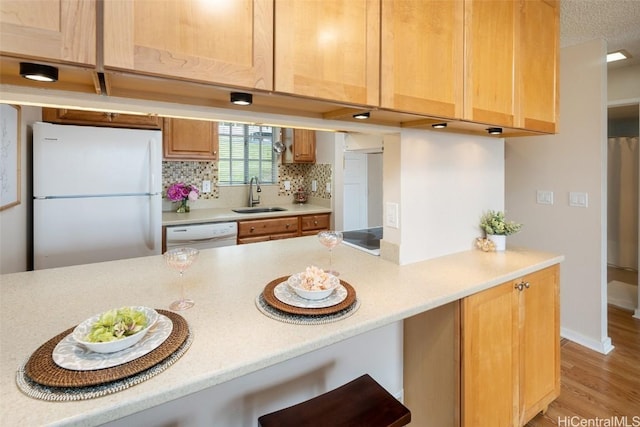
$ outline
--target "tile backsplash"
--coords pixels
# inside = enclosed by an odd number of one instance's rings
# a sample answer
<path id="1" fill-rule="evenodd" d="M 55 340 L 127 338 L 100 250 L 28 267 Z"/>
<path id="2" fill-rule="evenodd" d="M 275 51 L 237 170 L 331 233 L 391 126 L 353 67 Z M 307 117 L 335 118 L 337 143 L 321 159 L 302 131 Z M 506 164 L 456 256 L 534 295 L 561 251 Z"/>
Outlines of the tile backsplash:
<path id="1" fill-rule="evenodd" d="M 331 199 L 331 193 L 326 191 L 327 183 L 331 183 L 332 175 L 332 165 L 328 164 L 280 164 L 278 170 L 278 187 L 277 196 L 292 199 L 295 191 L 301 188 L 307 191 L 309 196 L 322 199 Z M 208 180 L 212 182 L 211 193 L 201 193 L 199 200 L 209 200 L 220 199 L 220 188 L 218 184 L 217 162 L 191 161 L 163 161 L 162 165 L 163 177 L 163 197 L 170 185 L 176 182 L 183 182 L 187 184 L 192 184 L 201 189 L 202 181 Z M 311 192 L 313 179 L 317 182 L 317 189 L 315 193 Z M 285 190 L 284 181 L 291 181 L 291 190 Z M 245 192 L 244 186 L 233 186 L 239 191 Z"/>

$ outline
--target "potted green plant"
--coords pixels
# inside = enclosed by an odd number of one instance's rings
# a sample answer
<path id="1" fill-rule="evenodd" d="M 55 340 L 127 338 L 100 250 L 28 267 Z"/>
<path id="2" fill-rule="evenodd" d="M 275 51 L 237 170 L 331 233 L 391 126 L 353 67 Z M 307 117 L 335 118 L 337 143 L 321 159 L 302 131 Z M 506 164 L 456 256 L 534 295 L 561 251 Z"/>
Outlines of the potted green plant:
<path id="1" fill-rule="evenodd" d="M 480 220 L 480 228 L 486 233 L 486 237 L 494 243 L 496 251 L 503 251 L 506 247 L 506 236 L 516 233 L 521 230 L 522 224 L 506 220 L 504 212 L 489 210 L 483 214 Z"/>

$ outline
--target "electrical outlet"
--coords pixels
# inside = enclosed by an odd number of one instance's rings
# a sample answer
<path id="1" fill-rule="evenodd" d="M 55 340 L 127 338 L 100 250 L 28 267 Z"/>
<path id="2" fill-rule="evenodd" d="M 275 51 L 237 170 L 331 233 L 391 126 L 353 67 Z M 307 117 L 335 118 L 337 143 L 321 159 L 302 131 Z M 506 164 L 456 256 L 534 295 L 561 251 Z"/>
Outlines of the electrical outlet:
<path id="1" fill-rule="evenodd" d="M 287 180 L 288 181 L 284 181 L 284 187 L 285 191 L 289 191 L 291 188 L 291 182 Z"/>
<path id="2" fill-rule="evenodd" d="M 205 193 L 210 193 L 211 191 L 211 181 L 209 180 L 204 180 L 202 183 L 202 192 Z"/>
<path id="3" fill-rule="evenodd" d="M 317 192 L 317 182 L 316 180 L 312 180 L 311 184 L 311 188 L 312 192 Z"/>
<path id="4" fill-rule="evenodd" d="M 327 182 L 326 185 L 326 187 L 325 192 L 329 194 L 331 193 L 331 182 Z"/>

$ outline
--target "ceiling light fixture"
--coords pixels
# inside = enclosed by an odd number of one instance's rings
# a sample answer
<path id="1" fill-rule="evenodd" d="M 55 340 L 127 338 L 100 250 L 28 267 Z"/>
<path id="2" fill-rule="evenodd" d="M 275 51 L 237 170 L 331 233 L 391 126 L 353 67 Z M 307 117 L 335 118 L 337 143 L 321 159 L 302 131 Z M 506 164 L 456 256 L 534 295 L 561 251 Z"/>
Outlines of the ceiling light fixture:
<path id="1" fill-rule="evenodd" d="M 236 92 L 232 92 L 230 95 L 230 102 L 236 105 L 246 106 L 252 104 L 252 94 L 248 93 Z"/>
<path id="2" fill-rule="evenodd" d="M 491 127 L 486 129 L 489 134 L 493 135 L 497 135 L 502 134 L 502 128 L 498 127 Z"/>
<path id="3" fill-rule="evenodd" d="M 25 62 L 20 62 L 20 75 L 25 78 L 36 81 L 45 82 L 54 82 L 58 80 L 58 68 L 51 66 L 40 64 L 31 63 Z"/>
<path id="4" fill-rule="evenodd" d="M 623 50 L 617 50 L 619 51 L 612 52 L 607 54 L 607 63 L 616 61 L 623 60 L 630 58 L 631 56 L 627 51 Z"/>
<path id="5" fill-rule="evenodd" d="M 442 129 L 447 127 L 447 123 L 435 123 L 437 124 L 432 124 L 432 127 L 435 129 Z"/>
<path id="6" fill-rule="evenodd" d="M 354 114 L 352 117 L 355 119 L 361 120 L 365 120 L 370 118 L 370 112 L 361 112 L 363 113 Z"/>

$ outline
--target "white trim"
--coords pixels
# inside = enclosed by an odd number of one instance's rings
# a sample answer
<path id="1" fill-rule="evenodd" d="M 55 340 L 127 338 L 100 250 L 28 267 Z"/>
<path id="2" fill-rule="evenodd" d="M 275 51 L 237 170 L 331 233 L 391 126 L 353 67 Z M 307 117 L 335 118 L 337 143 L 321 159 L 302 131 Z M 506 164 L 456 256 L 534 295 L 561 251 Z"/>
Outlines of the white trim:
<path id="1" fill-rule="evenodd" d="M 605 355 L 612 351 L 615 347 L 613 346 L 610 338 L 608 337 L 604 338 L 602 341 L 598 341 L 571 330 L 565 328 L 561 328 L 561 337 L 568 339 L 576 343 Z"/>

